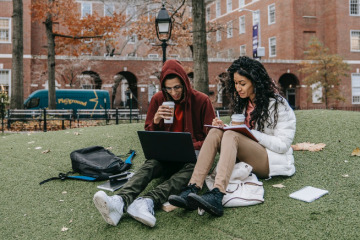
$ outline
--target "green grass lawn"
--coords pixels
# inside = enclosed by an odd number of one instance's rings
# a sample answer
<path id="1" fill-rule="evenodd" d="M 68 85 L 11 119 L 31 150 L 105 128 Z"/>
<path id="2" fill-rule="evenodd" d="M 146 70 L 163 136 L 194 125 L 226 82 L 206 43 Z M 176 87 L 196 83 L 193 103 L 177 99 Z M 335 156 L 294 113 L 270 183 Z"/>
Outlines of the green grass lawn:
<path id="1" fill-rule="evenodd" d="M 215 218 L 208 214 L 199 217 L 196 211 L 190 212 L 179 209 L 169 213 L 157 209 L 155 216 L 157 220 L 156 226 L 152 229 L 136 221 L 125 214 L 117 228 L 106 224 L 92 202 L 92 198 L 101 182 L 63 181 L 58 180 L 49 182 L 39 187 L 40 181 L 71 170 L 70 152 L 74 150 L 95 145 L 113 147 L 111 151 L 118 155 L 127 153 L 132 148 L 138 153 L 133 162 L 135 171 L 145 160 L 136 132 L 143 129 L 143 123 L 114 125 L 43 133 L 0 135 L 1 198 L 0 215 L 0 239 L 177 239 L 359 239 L 360 210 L 359 206 L 360 194 L 359 182 L 360 178 L 360 157 L 350 157 L 352 150 L 360 146 L 360 113 L 328 110 L 310 110 L 308 111 L 296 111 L 297 121 L 297 129 L 294 143 L 308 142 L 317 143 L 325 143 L 326 147 L 320 152 L 299 151 L 294 153 L 296 172 L 293 177 L 276 177 L 264 182 L 265 200 L 264 204 L 248 207 L 226 208 L 223 217 Z M 289 194 L 308 185 L 329 190 L 329 194 L 311 203 L 307 203 L 289 198 Z M 158 181 L 152 181 L 146 190 L 153 189 Z M 271 185 L 282 183 L 286 188 L 275 188 Z M 40 152 L 48 149 L 52 152 L 45 154 Z M 63 226 L 69 229 L 62 232 Z M 73 134 L 80 131 L 80 135 Z M 350 177 L 343 177 L 346 173 Z M 34 149 L 41 146 L 40 150 Z"/>

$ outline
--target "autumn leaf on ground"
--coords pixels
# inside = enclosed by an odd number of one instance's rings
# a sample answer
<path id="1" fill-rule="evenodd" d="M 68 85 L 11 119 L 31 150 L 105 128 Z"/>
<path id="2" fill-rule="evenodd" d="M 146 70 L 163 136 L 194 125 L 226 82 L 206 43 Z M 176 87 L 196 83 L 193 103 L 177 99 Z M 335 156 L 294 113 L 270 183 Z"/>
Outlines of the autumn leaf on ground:
<path id="1" fill-rule="evenodd" d="M 48 153 L 52 150 L 49 149 L 47 150 L 45 150 L 40 153 Z"/>
<path id="2" fill-rule="evenodd" d="M 317 144 L 308 148 L 308 150 L 313 152 L 322 150 L 326 145 L 327 144 L 322 143 L 318 143 L 320 144 Z"/>
<path id="3" fill-rule="evenodd" d="M 63 232 L 68 230 L 68 228 L 64 227 L 60 230 Z"/>
<path id="4" fill-rule="evenodd" d="M 74 135 L 80 135 L 82 133 L 76 132 L 74 132 Z"/>
<path id="5" fill-rule="evenodd" d="M 38 150 L 42 148 L 43 147 L 37 147 L 34 149 Z"/>
<path id="6" fill-rule="evenodd" d="M 282 184 L 276 184 L 274 185 L 273 186 L 273 187 L 278 188 L 282 188 L 286 187 Z"/>
<path id="7" fill-rule="evenodd" d="M 104 149 L 108 150 L 111 150 L 113 148 L 111 147 L 108 147 Z"/>
<path id="8" fill-rule="evenodd" d="M 303 142 L 305 143 L 298 143 L 294 145 L 291 145 L 294 151 L 299 151 L 306 150 L 311 151 L 313 152 L 322 150 L 326 145 L 327 144 L 321 143 L 317 144 L 308 142 Z"/>
<path id="9" fill-rule="evenodd" d="M 347 174 L 343 175 L 341 176 L 343 177 L 349 177 L 349 175 Z"/>
<path id="10" fill-rule="evenodd" d="M 360 156 L 360 149 L 358 148 L 357 148 L 353 150 L 351 156 Z"/>

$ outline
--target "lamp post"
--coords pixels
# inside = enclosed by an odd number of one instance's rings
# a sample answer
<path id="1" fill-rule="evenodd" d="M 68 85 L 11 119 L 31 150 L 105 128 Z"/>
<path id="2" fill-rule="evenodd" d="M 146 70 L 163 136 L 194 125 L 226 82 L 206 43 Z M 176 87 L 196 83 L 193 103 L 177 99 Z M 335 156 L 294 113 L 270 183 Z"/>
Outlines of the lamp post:
<path id="1" fill-rule="evenodd" d="M 163 5 L 156 19 L 155 20 L 155 24 L 157 36 L 158 38 L 162 43 L 161 45 L 155 45 L 157 46 L 161 46 L 163 51 L 163 64 L 166 60 L 166 49 L 168 45 L 167 41 L 170 39 L 171 35 L 172 26 L 172 22 L 170 17 L 163 3 Z"/>
<path id="2" fill-rule="evenodd" d="M 259 16 L 259 20 L 258 24 L 253 26 L 253 39 L 252 43 L 253 47 L 253 58 L 257 58 L 261 59 L 261 57 L 265 56 L 265 48 L 263 47 L 261 47 L 261 37 L 260 18 L 260 11 L 256 11 L 248 9 L 242 8 L 238 12 L 247 11 L 254 13 L 258 12 Z"/>

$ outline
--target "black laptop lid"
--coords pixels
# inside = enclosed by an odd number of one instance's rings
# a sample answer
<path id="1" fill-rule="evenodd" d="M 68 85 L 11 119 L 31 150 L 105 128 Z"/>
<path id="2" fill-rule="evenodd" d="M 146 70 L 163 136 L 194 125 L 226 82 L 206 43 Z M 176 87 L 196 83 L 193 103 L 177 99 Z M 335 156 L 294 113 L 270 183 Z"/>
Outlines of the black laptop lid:
<path id="1" fill-rule="evenodd" d="M 138 131 L 138 135 L 143 149 L 144 154 L 146 159 L 154 159 L 160 161 L 188 162 L 196 163 L 196 156 L 193 144 L 191 135 L 190 133 L 178 132 L 151 131 L 150 131 Z"/>

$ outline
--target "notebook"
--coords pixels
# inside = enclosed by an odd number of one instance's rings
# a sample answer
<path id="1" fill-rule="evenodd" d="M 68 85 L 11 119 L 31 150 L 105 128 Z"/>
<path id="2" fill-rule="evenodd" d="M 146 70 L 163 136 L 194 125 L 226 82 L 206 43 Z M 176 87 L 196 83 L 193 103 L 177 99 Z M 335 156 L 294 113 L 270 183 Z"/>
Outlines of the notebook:
<path id="1" fill-rule="evenodd" d="M 192 137 L 190 133 L 182 132 L 175 132 L 153 131 L 138 131 L 138 134 L 144 154 L 146 159 L 154 159 L 160 161 L 185 162 L 183 163 L 196 163 L 197 155 L 195 152 L 192 140 Z"/>
<path id="2" fill-rule="evenodd" d="M 134 173 L 126 172 L 124 173 L 112 176 L 109 177 L 110 180 L 103 184 L 97 186 L 97 188 L 114 192 L 124 186 L 127 181 L 134 175 Z"/>
<path id="3" fill-rule="evenodd" d="M 328 193 L 328 191 L 326 190 L 321 189 L 309 186 L 307 186 L 289 195 L 292 198 L 300 200 L 307 202 L 311 202 L 315 200 Z"/>
<path id="4" fill-rule="evenodd" d="M 244 135 L 257 142 L 259 142 L 258 141 L 255 136 L 254 136 L 249 128 L 244 124 L 240 125 L 230 126 L 225 125 L 224 127 L 208 125 L 204 125 L 205 127 L 212 128 L 216 128 L 220 129 L 224 131 L 230 130 L 238 132 Z"/>

